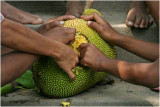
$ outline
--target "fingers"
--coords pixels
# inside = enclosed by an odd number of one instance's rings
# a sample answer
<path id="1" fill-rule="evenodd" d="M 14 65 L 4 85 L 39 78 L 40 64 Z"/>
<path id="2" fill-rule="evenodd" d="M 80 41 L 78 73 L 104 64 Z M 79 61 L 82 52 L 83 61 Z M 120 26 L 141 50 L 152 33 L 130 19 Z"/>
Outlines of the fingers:
<path id="1" fill-rule="evenodd" d="M 99 13 L 94 12 L 96 13 L 94 13 L 90 15 L 82 15 L 81 18 L 88 21 L 90 20 L 94 20 L 95 21 L 99 24 L 101 25 L 105 25 L 106 23 L 106 21 L 99 15 L 97 14 Z"/>
<path id="2" fill-rule="evenodd" d="M 75 34 L 69 34 L 68 37 L 69 35 L 69 40 L 68 44 L 70 45 L 74 43 L 75 39 Z"/>
<path id="3" fill-rule="evenodd" d="M 67 73 L 70 78 L 71 81 L 74 81 L 75 77 L 75 75 L 72 70 L 68 70 Z"/>
<path id="4" fill-rule="evenodd" d="M 76 29 L 74 28 L 69 28 L 65 27 L 62 29 L 64 29 L 66 33 L 71 34 L 76 34 Z"/>
<path id="5" fill-rule="evenodd" d="M 75 76 L 75 75 L 72 70 L 73 69 L 65 71 L 67 72 L 72 82 L 73 80 L 74 82 Z M 70 68 L 74 68 L 79 61 L 77 52 L 73 53 L 75 54 L 76 58 L 74 63 L 72 67 Z"/>
<path id="6" fill-rule="evenodd" d="M 84 66 L 88 66 L 88 65 L 85 60 L 86 59 L 82 59 L 81 61 L 80 59 L 80 64 Z"/>
<path id="7" fill-rule="evenodd" d="M 84 57 L 86 53 L 86 48 L 84 48 L 79 51 L 80 53 L 79 59 L 82 60 Z"/>
<path id="8" fill-rule="evenodd" d="M 38 27 L 37 31 L 40 32 L 45 29 L 45 30 L 49 30 L 51 28 L 60 26 L 64 24 L 64 21 L 56 21 L 42 25 L 39 29 Z"/>
<path id="9" fill-rule="evenodd" d="M 69 43 L 66 43 L 70 45 L 74 43 L 75 39 L 76 29 L 72 28 L 62 28 L 65 30 L 68 42 Z"/>
<path id="10" fill-rule="evenodd" d="M 80 58 L 79 56 L 80 60 L 80 64 L 84 66 L 89 66 L 88 63 L 88 59 L 87 50 L 89 50 L 88 47 L 92 45 L 88 43 L 84 43 L 80 45 L 78 49 L 80 52 Z"/>
<path id="11" fill-rule="evenodd" d="M 55 21 L 45 24 L 45 26 L 48 30 L 49 29 L 53 27 L 55 27 L 62 26 L 64 23 L 64 21 Z"/>
<path id="12" fill-rule="evenodd" d="M 77 50 L 80 51 L 83 49 L 88 47 L 89 45 L 89 43 L 82 43 L 78 48 Z"/>
<path id="13" fill-rule="evenodd" d="M 63 15 L 65 16 L 60 16 L 58 17 L 49 19 L 46 23 L 49 23 L 57 20 L 58 21 L 63 21 L 71 19 L 75 19 L 76 17 L 72 15 Z"/>
<path id="14" fill-rule="evenodd" d="M 83 43 L 78 47 L 78 51 L 80 52 L 79 60 L 80 58 L 80 64 L 84 65 L 84 60 L 83 59 L 86 53 L 87 47 L 91 45 L 88 43 Z M 86 66 L 86 65 L 85 64 L 85 66 Z"/>
<path id="15" fill-rule="evenodd" d="M 100 33 L 102 33 L 104 30 L 105 32 L 105 30 L 104 26 L 101 25 L 97 23 L 92 21 L 88 21 L 88 26 Z"/>

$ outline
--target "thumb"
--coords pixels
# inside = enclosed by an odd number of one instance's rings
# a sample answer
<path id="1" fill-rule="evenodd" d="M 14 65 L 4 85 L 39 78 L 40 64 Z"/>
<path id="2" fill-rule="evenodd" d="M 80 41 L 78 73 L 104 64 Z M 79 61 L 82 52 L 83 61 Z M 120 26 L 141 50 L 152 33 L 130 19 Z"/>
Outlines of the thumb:
<path id="1" fill-rule="evenodd" d="M 100 25 L 97 23 L 92 21 L 88 21 L 88 26 L 97 31 L 97 32 L 101 32 L 102 31 L 101 27 L 102 29 L 102 25 Z"/>
<path id="2" fill-rule="evenodd" d="M 81 44 L 80 44 L 77 50 L 80 51 L 85 48 L 89 46 L 89 43 L 83 43 Z"/>
<path id="3" fill-rule="evenodd" d="M 69 76 L 71 81 L 74 81 L 75 77 L 75 75 L 72 70 L 68 70 L 67 73 Z"/>

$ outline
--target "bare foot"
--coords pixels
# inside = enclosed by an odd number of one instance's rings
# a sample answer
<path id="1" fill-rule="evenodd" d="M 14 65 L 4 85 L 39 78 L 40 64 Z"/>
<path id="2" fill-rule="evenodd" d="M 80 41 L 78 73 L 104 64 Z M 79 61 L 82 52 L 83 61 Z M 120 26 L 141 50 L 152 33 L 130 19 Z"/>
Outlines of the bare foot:
<path id="1" fill-rule="evenodd" d="M 81 1 L 67 1 L 66 6 L 66 15 L 73 15 L 79 18 L 83 13 L 84 7 L 85 6 L 83 6 Z"/>
<path id="2" fill-rule="evenodd" d="M 146 28 L 150 26 L 152 24 L 153 20 L 148 17 L 146 4 L 145 3 L 144 1 L 131 1 L 130 8 L 129 12 L 128 13 L 126 21 L 126 25 L 129 27 L 142 28 Z"/>
<path id="3" fill-rule="evenodd" d="M 6 17 L 7 18 L 23 24 L 39 24 L 43 22 L 43 21 L 39 16 L 28 13 L 29 12 L 24 12 L 18 9 L 7 3 L 3 1 L 1 1 L 1 7 L 2 5 L 1 11 L 5 18 Z"/>

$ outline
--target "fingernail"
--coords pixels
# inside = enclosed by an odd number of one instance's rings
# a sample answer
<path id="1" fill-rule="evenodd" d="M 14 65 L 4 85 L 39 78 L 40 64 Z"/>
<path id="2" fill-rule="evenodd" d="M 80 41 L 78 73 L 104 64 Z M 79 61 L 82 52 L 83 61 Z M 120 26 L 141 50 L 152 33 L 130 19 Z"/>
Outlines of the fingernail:
<path id="1" fill-rule="evenodd" d="M 90 25 L 92 21 L 88 21 L 88 25 Z"/>
<path id="2" fill-rule="evenodd" d="M 64 23 L 64 21 L 60 21 L 60 25 L 63 25 Z"/>
<path id="3" fill-rule="evenodd" d="M 128 25 L 133 25 L 133 22 L 132 21 L 128 21 Z"/>

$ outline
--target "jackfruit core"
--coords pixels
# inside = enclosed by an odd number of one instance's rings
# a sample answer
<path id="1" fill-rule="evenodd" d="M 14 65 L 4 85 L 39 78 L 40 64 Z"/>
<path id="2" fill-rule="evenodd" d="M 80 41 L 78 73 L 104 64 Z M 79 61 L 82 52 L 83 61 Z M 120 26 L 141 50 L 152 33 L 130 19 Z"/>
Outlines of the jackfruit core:
<path id="1" fill-rule="evenodd" d="M 70 45 L 69 46 L 74 50 L 79 53 L 78 50 L 77 50 L 80 45 L 80 44 L 85 43 L 89 43 L 89 42 L 86 36 L 80 33 L 81 32 L 76 32 L 75 39 L 74 43 Z"/>

